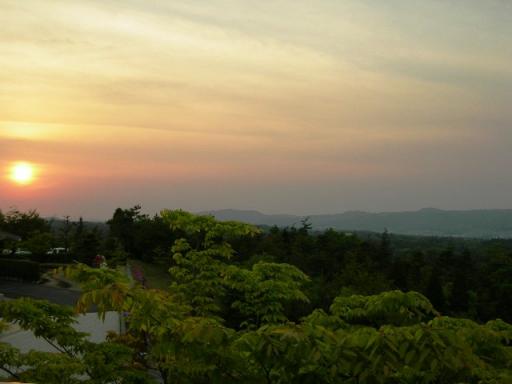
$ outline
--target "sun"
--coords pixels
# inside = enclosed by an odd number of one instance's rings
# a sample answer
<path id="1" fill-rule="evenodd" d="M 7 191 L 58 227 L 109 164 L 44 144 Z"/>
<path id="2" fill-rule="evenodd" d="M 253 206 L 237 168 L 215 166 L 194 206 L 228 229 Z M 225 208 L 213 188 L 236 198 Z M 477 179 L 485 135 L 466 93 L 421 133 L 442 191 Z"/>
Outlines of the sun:
<path id="1" fill-rule="evenodd" d="M 31 184 L 34 180 L 35 167 L 31 164 L 26 162 L 18 162 L 13 164 L 10 169 L 9 178 L 14 182 L 21 185 L 26 185 Z"/>

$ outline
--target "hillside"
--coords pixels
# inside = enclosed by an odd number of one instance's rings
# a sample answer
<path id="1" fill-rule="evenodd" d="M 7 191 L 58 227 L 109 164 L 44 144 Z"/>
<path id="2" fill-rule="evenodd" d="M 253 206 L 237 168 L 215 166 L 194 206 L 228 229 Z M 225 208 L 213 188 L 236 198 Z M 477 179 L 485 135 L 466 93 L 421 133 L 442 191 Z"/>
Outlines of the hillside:
<path id="1" fill-rule="evenodd" d="M 382 232 L 386 229 L 393 233 L 416 235 L 469 237 L 486 238 L 512 238 L 512 210 L 470 210 L 466 211 L 444 210 L 428 208 L 416 211 L 373 213 L 358 211 L 351 211 L 339 214 L 325 215 L 310 215 L 309 219 L 314 229 L 319 230 L 330 228 L 345 230 Z M 299 225 L 304 216 L 290 215 L 269 215 L 250 210 L 239 210 L 227 209 L 214 211 L 202 212 L 211 214 L 220 220 L 233 220 L 242 221 L 258 225 L 269 225 L 286 226 Z"/>

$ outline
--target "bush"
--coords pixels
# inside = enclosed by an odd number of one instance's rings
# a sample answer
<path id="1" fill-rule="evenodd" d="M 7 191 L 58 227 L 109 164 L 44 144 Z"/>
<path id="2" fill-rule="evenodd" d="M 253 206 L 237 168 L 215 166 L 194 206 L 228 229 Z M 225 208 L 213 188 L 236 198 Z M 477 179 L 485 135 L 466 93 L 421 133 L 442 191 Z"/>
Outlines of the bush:
<path id="1" fill-rule="evenodd" d="M 26 281 L 35 281 L 39 280 L 40 276 L 40 268 L 39 264 L 31 261 L 26 260 L 4 259 L 0 259 L 0 277 L 7 277 L 20 279 Z"/>
<path id="2" fill-rule="evenodd" d="M 45 263 L 58 263 L 62 264 L 65 263 L 69 263 L 73 260 L 70 254 L 66 252 L 58 252 L 60 253 L 54 252 L 56 253 L 49 253 L 51 254 L 46 253 L 44 256 Z"/>

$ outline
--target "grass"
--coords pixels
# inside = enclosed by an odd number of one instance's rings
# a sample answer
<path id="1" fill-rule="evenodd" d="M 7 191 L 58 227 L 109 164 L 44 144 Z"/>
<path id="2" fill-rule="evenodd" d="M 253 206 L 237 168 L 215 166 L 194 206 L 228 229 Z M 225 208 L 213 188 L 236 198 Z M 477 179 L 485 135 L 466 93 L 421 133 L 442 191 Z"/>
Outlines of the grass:
<path id="1" fill-rule="evenodd" d="M 148 288 L 156 289 L 167 290 L 171 282 L 171 278 L 167 267 L 163 265 L 159 264 L 154 264 L 148 263 L 138 260 L 133 260 L 132 258 L 129 262 L 130 267 L 135 266 L 140 268 L 143 272 L 146 282 Z"/>

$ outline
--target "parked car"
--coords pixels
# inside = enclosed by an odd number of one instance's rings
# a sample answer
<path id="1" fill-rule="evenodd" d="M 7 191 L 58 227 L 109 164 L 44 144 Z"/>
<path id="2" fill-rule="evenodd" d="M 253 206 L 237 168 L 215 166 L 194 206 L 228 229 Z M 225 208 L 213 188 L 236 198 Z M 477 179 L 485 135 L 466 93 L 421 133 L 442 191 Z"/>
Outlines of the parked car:
<path id="1" fill-rule="evenodd" d="M 67 249 L 62 247 L 55 247 L 57 248 L 52 248 L 45 253 L 48 255 L 54 255 L 65 254 L 67 253 Z"/>
<path id="2" fill-rule="evenodd" d="M 19 248 L 13 253 L 16 255 L 21 256 L 25 256 L 32 255 L 32 252 Z"/>

